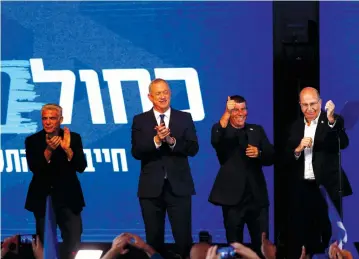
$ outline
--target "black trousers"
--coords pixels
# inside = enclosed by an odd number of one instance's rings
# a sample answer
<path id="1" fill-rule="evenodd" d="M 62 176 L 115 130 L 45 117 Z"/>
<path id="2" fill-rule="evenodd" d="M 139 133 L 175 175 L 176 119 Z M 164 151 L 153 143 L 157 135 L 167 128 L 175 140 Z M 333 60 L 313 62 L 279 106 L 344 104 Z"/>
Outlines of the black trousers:
<path id="1" fill-rule="evenodd" d="M 153 247 L 157 251 L 165 256 L 166 252 L 164 249 L 165 216 L 167 211 L 172 230 L 173 236 L 178 250 L 177 252 L 184 258 L 188 256 L 193 242 L 192 237 L 191 208 L 191 196 L 177 196 L 173 193 L 169 182 L 166 179 L 165 181 L 162 193 L 158 198 L 140 198 L 139 201 L 145 226 L 146 238 L 147 243 Z"/>
<path id="2" fill-rule="evenodd" d="M 252 247 L 255 252 L 261 257 L 261 236 L 264 231 L 269 237 L 269 220 L 268 207 L 256 207 L 249 204 L 246 205 L 240 204 L 235 206 L 222 206 L 222 209 L 227 241 L 229 243 L 236 242 L 243 243 L 243 237 L 244 225 L 246 224 L 250 234 Z"/>
<path id="3" fill-rule="evenodd" d="M 74 213 L 71 209 L 64 207 L 59 208 L 54 208 L 54 212 L 56 220 L 56 223 L 59 227 L 61 232 L 61 236 L 63 240 L 63 243 L 60 250 L 60 259 L 67 259 L 74 258 L 74 254 L 77 250 L 81 242 L 82 226 L 82 222 L 81 213 Z M 43 245 L 44 243 L 45 218 L 45 216 L 34 213 L 36 221 L 36 232 L 39 237 Z"/>
<path id="4" fill-rule="evenodd" d="M 289 208 L 288 243 L 288 258 L 299 258 L 302 246 L 305 246 L 307 254 L 311 254 L 324 253 L 326 248 L 328 248 L 332 232 L 328 212 L 327 204 L 320 191 L 319 187 L 315 181 L 305 180 L 300 180 L 292 189 L 292 193 L 290 201 Z"/>

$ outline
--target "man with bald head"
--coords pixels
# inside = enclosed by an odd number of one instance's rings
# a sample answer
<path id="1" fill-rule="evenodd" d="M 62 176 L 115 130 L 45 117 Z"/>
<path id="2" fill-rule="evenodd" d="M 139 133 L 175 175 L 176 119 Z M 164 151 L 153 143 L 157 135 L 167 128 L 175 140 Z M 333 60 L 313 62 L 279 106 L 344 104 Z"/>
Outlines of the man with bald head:
<path id="1" fill-rule="evenodd" d="M 289 171 L 291 181 L 290 190 L 291 194 L 290 205 L 290 228 L 289 250 L 291 253 L 291 258 L 299 258 L 301 252 L 301 248 L 304 244 L 308 253 L 323 253 L 325 249 L 329 246 L 329 241 L 331 234 L 331 226 L 329 221 L 327 204 L 320 191 L 319 185 L 324 187 L 339 211 L 339 188 L 338 173 L 339 161 L 338 154 L 339 150 L 338 135 L 340 139 L 340 148 L 345 149 L 349 144 L 349 140 L 344 128 L 344 122 L 343 118 L 334 113 L 335 109 L 334 103 L 330 100 L 325 103 L 324 110 L 322 110 L 322 101 L 317 90 L 311 87 L 305 87 L 300 93 L 299 102 L 304 118 L 300 118 L 294 122 L 289 133 L 287 145 L 287 152 L 286 161 L 289 166 Z M 352 190 L 343 170 L 341 171 L 343 182 L 342 187 L 344 196 L 352 194 Z"/>
<path id="2" fill-rule="evenodd" d="M 199 149 L 196 131 L 191 114 L 173 109 L 170 105 L 171 97 L 171 91 L 167 82 L 162 79 L 155 79 L 150 83 L 148 96 L 153 105 L 152 109 L 134 117 L 132 127 L 132 154 L 134 158 L 141 161 L 141 169 L 138 190 L 138 195 L 145 227 L 147 243 L 152 246 L 155 250 L 163 253 L 165 217 L 167 211 L 173 234 L 178 251 L 182 258 L 188 256 L 192 244 L 191 207 L 191 195 L 196 194 L 187 157 L 192 157 L 196 155 Z"/>

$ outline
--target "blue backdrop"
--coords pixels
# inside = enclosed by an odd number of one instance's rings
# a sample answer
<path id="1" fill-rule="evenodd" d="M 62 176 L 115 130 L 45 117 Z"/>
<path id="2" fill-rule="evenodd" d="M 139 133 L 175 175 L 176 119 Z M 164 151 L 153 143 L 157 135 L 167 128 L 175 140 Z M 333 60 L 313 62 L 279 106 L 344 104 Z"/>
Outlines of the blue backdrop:
<path id="1" fill-rule="evenodd" d="M 359 96 L 358 78 L 359 72 L 359 2 L 320 2 L 320 69 L 321 95 L 324 103 L 330 99 L 336 104 L 336 112 L 341 114 L 346 102 L 359 102 Z M 359 110 L 355 109 L 342 113 L 346 120 L 347 132 L 350 139 L 350 143 L 348 148 L 342 152 L 342 159 L 343 167 L 347 174 L 353 189 L 354 194 L 344 199 L 344 224 L 348 232 L 348 248 L 353 252 L 354 259 L 359 257 L 353 246 L 353 242 L 359 242 L 358 221 L 358 204 L 359 196 L 358 192 L 359 186 L 358 161 L 359 131 L 359 127 L 358 123 L 354 124 L 355 117 L 359 115 Z"/>
<path id="2" fill-rule="evenodd" d="M 41 130 L 40 111 L 42 104 L 50 102 L 60 103 L 64 109 L 64 125 L 81 134 L 89 166 L 84 174 L 79 175 L 87 205 L 83 212 L 84 241 L 110 241 L 124 230 L 144 235 L 144 227 L 136 194 L 140 165 L 130 154 L 130 131 L 133 115 L 148 110 L 151 106 L 146 96 L 150 80 L 159 77 L 169 80 L 173 92 L 172 101 L 173 107 L 191 112 L 198 132 L 200 147 L 198 155 L 190 159 L 197 195 L 193 197 L 193 233 L 196 241 L 198 231 L 205 229 L 211 231 L 215 242 L 225 242 L 225 236 L 220 208 L 207 203 L 208 196 L 219 167 L 215 153 L 210 144 L 210 133 L 212 124 L 218 121 L 224 111 L 227 95 L 242 94 L 248 101 L 250 122 L 263 125 L 272 143 L 272 2 L 52 2 L 3 2 L 2 6 L 1 55 L 1 150 L 0 154 L 2 214 L 2 235 L 35 232 L 34 216 L 24 209 L 25 198 L 32 175 L 28 170 L 24 156 L 24 141 L 27 136 Z M 273 235 L 273 171 L 270 167 L 265 170 L 271 200 L 270 231 Z M 167 225 L 166 242 L 174 241 Z M 249 241 L 247 233 L 245 241 Z"/>

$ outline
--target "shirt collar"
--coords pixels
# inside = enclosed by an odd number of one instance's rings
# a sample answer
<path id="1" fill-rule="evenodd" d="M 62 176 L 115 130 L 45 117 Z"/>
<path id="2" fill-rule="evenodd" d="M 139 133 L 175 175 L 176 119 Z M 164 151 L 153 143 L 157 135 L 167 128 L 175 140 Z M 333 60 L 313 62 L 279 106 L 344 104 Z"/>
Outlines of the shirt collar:
<path id="1" fill-rule="evenodd" d="M 163 114 L 166 116 L 164 117 L 170 118 L 171 110 L 171 108 L 169 108 L 166 112 L 162 113 L 159 112 L 154 109 L 153 110 L 154 114 L 156 119 L 160 118 L 160 115 Z"/>
<path id="2" fill-rule="evenodd" d="M 313 120 L 312 122 L 315 126 L 318 122 L 319 118 L 321 114 L 321 111 L 320 111 L 317 117 L 315 117 L 317 118 Z M 305 117 L 304 118 L 304 124 L 306 124 L 307 123 Z"/>

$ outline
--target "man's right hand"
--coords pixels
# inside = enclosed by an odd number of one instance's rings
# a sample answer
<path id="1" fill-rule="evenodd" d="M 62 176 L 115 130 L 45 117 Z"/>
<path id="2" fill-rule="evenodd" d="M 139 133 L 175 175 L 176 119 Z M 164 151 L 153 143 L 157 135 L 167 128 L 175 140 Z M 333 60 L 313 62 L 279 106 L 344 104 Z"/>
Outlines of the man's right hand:
<path id="1" fill-rule="evenodd" d="M 232 101 L 228 95 L 227 100 L 226 107 L 225 111 L 220 120 L 220 123 L 222 128 L 226 128 L 228 124 L 230 117 L 230 115 L 232 111 L 235 107 L 236 105 L 236 103 L 233 99 Z"/>
<path id="2" fill-rule="evenodd" d="M 155 136 L 155 140 L 157 144 L 160 144 L 166 137 L 170 135 L 170 131 L 169 128 L 165 128 L 167 127 L 163 124 L 160 125 L 155 127 L 155 128 L 157 131 L 157 135 Z"/>
<path id="3" fill-rule="evenodd" d="M 299 145 L 295 150 L 295 153 L 301 153 L 304 149 L 308 147 L 308 148 L 312 147 L 312 138 L 308 137 L 304 137 L 301 141 Z"/>
<path id="4" fill-rule="evenodd" d="M 59 136 L 55 136 L 50 139 L 48 139 L 48 134 L 46 134 L 46 142 L 48 146 L 46 147 L 51 151 L 52 151 L 56 149 L 61 142 L 61 137 Z"/>
<path id="5" fill-rule="evenodd" d="M 226 111 L 230 113 L 235 107 L 236 105 L 236 103 L 233 99 L 232 101 L 228 95 L 226 107 Z"/>

